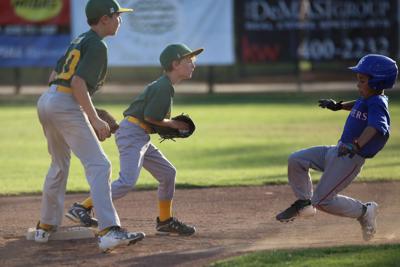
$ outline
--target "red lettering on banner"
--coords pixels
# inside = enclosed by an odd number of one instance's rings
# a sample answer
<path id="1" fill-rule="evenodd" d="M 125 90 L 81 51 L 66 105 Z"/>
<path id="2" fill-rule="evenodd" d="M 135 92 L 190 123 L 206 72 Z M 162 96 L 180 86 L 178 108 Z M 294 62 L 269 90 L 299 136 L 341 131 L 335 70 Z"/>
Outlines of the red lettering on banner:
<path id="1" fill-rule="evenodd" d="M 247 36 L 243 36 L 242 39 L 242 60 L 247 63 L 252 62 L 254 63 L 259 62 L 272 61 L 276 61 L 280 55 L 280 46 L 279 44 L 267 45 L 251 44 L 248 39 Z"/>

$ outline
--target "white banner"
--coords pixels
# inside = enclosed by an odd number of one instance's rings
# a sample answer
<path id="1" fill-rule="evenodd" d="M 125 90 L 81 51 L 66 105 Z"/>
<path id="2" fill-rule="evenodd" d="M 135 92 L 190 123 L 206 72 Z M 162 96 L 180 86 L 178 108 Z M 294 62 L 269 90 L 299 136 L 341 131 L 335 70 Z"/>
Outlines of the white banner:
<path id="1" fill-rule="evenodd" d="M 122 13 L 122 24 L 116 36 L 106 37 L 104 41 L 108 44 L 109 64 L 113 66 L 150 66 L 159 65 L 159 54 L 170 43 L 184 43 L 193 49 L 202 47 L 206 50 L 199 56 L 196 63 L 200 65 L 224 65 L 233 64 L 235 60 L 234 53 L 233 0 L 119 0 L 120 6 L 135 9 L 133 13 Z M 87 1 L 77 0 L 72 0 L 72 33 L 74 37 L 89 29 L 84 10 Z"/>

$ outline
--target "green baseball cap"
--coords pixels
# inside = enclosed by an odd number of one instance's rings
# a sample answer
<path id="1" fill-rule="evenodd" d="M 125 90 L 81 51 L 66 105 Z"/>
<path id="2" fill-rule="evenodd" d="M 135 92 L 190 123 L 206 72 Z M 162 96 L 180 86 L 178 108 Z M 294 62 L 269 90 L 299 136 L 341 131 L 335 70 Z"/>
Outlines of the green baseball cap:
<path id="1" fill-rule="evenodd" d="M 170 44 L 161 53 L 159 58 L 161 65 L 164 69 L 168 69 L 174 60 L 179 60 L 183 58 L 189 58 L 197 55 L 204 51 L 203 47 L 195 50 L 192 50 L 184 44 Z"/>
<path id="2" fill-rule="evenodd" d="M 86 6 L 85 10 L 87 18 L 88 19 L 94 19 L 99 18 L 105 15 L 110 15 L 114 13 L 131 12 L 133 11 L 133 9 L 127 8 L 122 8 L 116 0 L 89 0 Z"/>

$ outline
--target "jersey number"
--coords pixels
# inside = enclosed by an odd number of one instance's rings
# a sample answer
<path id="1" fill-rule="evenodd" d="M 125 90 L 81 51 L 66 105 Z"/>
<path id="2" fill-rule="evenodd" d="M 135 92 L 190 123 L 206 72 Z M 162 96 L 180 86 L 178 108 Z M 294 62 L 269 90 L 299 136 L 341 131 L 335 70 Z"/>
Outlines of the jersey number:
<path id="1" fill-rule="evenodd" d="M 62 68 L 62 72 L 57 75 L 57 79 L 69 80 L 75 72 L 76 67 L 78 62 L 79 62 L 80 56 L 80 51 L 76 49 L 74 49 L 70 51 L 66 60 L 65 63 Z"/>

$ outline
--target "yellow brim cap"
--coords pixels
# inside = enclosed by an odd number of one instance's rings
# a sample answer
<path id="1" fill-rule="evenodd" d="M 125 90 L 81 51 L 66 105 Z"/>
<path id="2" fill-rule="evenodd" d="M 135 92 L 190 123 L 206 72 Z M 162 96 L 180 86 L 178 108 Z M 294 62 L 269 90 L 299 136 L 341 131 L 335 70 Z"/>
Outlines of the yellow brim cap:
<path id="1" fill-rule="evenodd" d="M 133 12 L 134 10 L 130 8 L 119 8 L 117 12 L 121 13 L 126 12 Z"/>
<path id="2" fill-rule="evenodd" d="M 203 48 L 199 48 L 189 53 L 182 56 L 183 57 L 191 57 L 196 56 L 203 52 L 204 50 Z"/>

